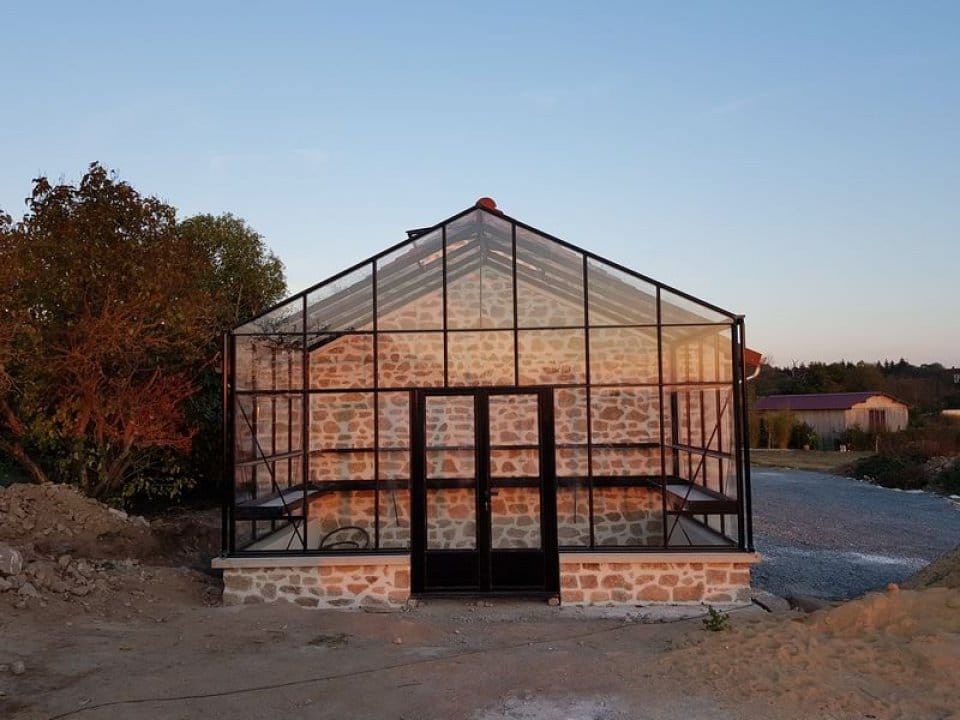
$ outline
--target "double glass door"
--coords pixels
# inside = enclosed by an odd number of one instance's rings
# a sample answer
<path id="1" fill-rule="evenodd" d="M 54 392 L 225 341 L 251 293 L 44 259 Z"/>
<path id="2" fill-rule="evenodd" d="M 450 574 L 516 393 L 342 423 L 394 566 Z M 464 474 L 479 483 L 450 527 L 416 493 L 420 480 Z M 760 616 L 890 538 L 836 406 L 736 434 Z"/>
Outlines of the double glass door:
<path id="1" fill-rule="evenodd" d="M 414 593 L 549 593 L 558 590 L 558 569 L 552 398 L 549 389 L 502 389 L 417 391 L 414 401 L 414 487 L 412 557 Z"/>

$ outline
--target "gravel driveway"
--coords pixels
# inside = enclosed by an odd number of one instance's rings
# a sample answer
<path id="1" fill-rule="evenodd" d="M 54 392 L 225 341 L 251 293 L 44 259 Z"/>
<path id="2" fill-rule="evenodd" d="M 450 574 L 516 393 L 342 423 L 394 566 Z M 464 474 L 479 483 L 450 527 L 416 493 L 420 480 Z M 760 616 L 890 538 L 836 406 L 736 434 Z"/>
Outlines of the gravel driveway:
<path id="1" fill-rule="evenodd" d="M 960 543 L 960 502 L 932 494 L 892 490 L 847 478 L 822 473 L 754 467 L 751 472 L 752 481 L 755 543 L 764 560 L 754 573 L 754 585 L 780 596 L 806 595 L 830 599 L 847 599 L 901 580 Z"/>

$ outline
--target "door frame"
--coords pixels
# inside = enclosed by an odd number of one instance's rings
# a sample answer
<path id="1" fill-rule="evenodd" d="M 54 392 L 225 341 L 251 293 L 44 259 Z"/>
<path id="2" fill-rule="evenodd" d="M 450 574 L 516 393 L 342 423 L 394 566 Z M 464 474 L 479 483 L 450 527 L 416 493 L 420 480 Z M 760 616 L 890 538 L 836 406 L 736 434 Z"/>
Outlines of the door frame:
<path id="1" fill-rule="evenodd" d="M 557 528 L 557 488 L 555 450 L 553 388 L 538 386 L 523 387 L 503 386 L 480 388 L 424 388 L 411 391 L 410 415 L 411 469 L 411 588 L 413 595 L 505 595 L 550 596 L 559 593 L 559 558 Z M 540 483 L 540 518 L 543 585 L 513 590 L 493 587 L 493 555 L 491 526 L 490 479 L 489 401 L 492 396 L 524 395 L 537 397 Z M 474 402 L 474 436 L 476 480 L 474 486 L 477 541 L 475 551 L 479 569 L 478 587 L 467 589 L 426 588 L 427 536 L 426 437 L 426 402 L 430 396 L 471 396 Z"/>

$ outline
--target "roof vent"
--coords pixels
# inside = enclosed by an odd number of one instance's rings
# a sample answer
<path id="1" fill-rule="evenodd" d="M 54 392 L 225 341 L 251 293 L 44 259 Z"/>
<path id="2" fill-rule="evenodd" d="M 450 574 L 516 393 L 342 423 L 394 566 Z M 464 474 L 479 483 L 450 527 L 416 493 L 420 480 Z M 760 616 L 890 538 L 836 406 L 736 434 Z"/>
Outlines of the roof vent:
<path id="1" fill-rule="evenodd" d="M 475 204 L 476 206 L 485 208 L 492 211 L 498 211 L 496 203 L 492 198 L 488 197 L 482 197 L 477 200 Z"/>

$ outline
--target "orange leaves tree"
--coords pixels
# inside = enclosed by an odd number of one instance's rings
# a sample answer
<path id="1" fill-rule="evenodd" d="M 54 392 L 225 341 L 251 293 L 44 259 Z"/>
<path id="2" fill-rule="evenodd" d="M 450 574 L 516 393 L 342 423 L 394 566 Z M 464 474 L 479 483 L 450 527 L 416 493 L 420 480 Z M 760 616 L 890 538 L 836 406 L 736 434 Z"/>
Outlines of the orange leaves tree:
<path id="1" fill-rule="evenodd" d="M 193 482 L 190 451 L 205 422 L 194 411 L 219 360 L 217 337 L 241 313 L 254 311 L 283 293 L 282 265 L 264 249 L 262 240 L 239 221 L 247 236 L 204 234 L 177 220 L 175 208 L 156 198 L 143 196 L 99 165 L 94 163 L 78 185 L 52 184 L 45 178 L 35 179 L 26 215 L 14 225 L 7 216 L 0 220 L 0 307 L 4 322 L 0 337 L 0 450 L 18 462 L 34 480 L 55 479 L 78 483 L 88 494 L 105 498 L 123 497 L 135 491 L 174 493 Z M 223 260 L 231 253 L 230 242 L 249 245 L 244 273 Z M 258 274 L 262 281 L 257 289 L 237 278 L 246 272 Z"/>

